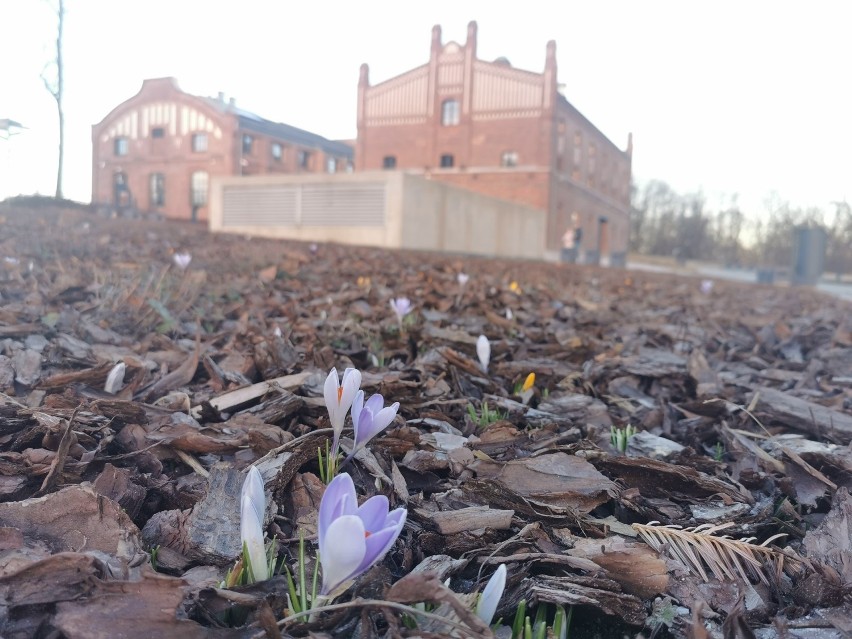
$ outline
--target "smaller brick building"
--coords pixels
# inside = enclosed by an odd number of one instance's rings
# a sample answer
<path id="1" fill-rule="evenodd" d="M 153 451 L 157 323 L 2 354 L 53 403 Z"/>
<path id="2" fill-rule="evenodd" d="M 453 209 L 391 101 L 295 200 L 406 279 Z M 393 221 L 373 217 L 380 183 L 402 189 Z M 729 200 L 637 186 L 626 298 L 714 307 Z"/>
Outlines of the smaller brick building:
<path id="1" fill-rule="evenodd" d="M 617 147 L 562 95 L 557 78 L 556 43 L 547 43 L 543 73 L 514 68 L 505 58 L 485 62 L 477 57 L 477 24 L 469 23 L 466 44 L 442 43 L 440 26 L 433 27 L 430 56 L 427 63 L 380 83 L 370 84 L 368 65 L 362 65 L 358 93 L 356 170 L 387 169 L 406 170 L 491 196 L 530 205 L 547 212 L 546 248 L 552 255 L 567 245 L 573 256 L 586 262 L 611 261 L 617 265 L 625 260 L 628 241 L 632 142 L 625 151 Z"/>
<path id="2" fill-rule="evenodd" d="M 195 96 L 182 92 L 174 78 L 145 79 L 139 93 L 116 107 L 99 123 L 92 127 L 93 153 L 92 203 L 117 211 L 132 210 L 155 213 L 174 219 L 206 220 L 208 215 L 209 184 L 211 177 L 276 173 L 332 173 L 353 170 L 353 150 L 350 146 L 289 125 L 270 121 L 236 107 L 234 101 L 225 101 L 223 93 L 217 99 Z"/>

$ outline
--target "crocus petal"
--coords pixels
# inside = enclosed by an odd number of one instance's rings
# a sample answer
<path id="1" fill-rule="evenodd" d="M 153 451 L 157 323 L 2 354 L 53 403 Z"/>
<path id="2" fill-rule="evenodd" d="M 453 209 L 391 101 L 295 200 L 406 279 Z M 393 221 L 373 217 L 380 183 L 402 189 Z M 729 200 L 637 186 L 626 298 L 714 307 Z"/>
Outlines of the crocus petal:
<path id="1" fill-rule="evenodd" d="M 268 570 L 267 561 L 263 538 L 263 531 L 261 522 L 258 518 L 255 509 L 248 495 L 243 495 L 241 502 L 241 540 L 247 550 L 253 576 L 256 582 L 268 579 Z"/>
<path id="2" fill-rule="evenodd" d="M 244 497 L 248 497 L 255 510 L 257 518 L 260 522 L 264 522 L 266 508 L 266 504 L 263 479 L 260 473 L 255 466 L 251 466 L 243 483 L 241 495 Z"/>
<path id="3" fill-rule="evenodd" d="M 360 518 L 353 515 L 344 515 L 332 522 L 326 533 L 329 542 L 320 554 L 320 560 L 322 567 L 322 585 L 321 594 L 330 595 L 344 583 L 358 574 L 357 570 L 363 560 L 366 553 L 366 540 L 364 527 Z"/>
<path id="4" fill-rule="evenodd" d="M 364 407 L 364 392 L 360 389 L 352 401 L 351 412 L 353 422 L 353 426 L 357 436 L 360 415 Z"/>
<path id="5" fill-rule="evenodd" d="M 338 374 L 336 369 L 332 368 L 324 384 L 324 388 L 323 393 L 326 406 L 329 413 L 329 417 L 333 428 L 338 431 L 338 421 L 340 424 L 339 428 L 342 429 L 343 423 L 342 419 L 338 420 L 338 409 L 339 405 L 338 390 L 340 386 Z"/>
<path id="6" fill-rule="evenodd" d="M 383 408 L 384 404 L 384 399 L 382 395 L 377 393 L 371 396 L 364 406 L 366 408 L 368 408 L 375 416 Z"/>
<path id="7" fill-rule="evenodd" d="M 483 370 L 487 372 L 490 359 L 491 350 L 490 343 L 486 336 L 480 335 L 477 340 L 476 349 L 477 355 Z"/>
<path id="8" fill-rule="evenodd" d="M 357 516 L 361 518 L 366 531 L 372 534 L 388 526 L 386 522 L 388 515 L 389 504 L 387 496 L 382 495 L 375 495 L 364 502 L 357 510 Z"/>
<path id="9" fill-rule="evenodd" d="M 318 516 L 318 541 L 321 555 L 325 552 L 327 532 L 334 520 L 342 516 L 356 514 L 358 507 L 354 483 L 348 473 L 340 473 L 327 486 L 321 500 Z"/>
<path id="10" fill-rule="evenodd" d="M 369 440 L 369 436 L 376 433 L 373 427 L 373 416 L 371 410 L 364 408 L 359 414 L 357 418 L 353 417 L 354 441 L 353 454 L 358 449 L 365 445 Z"/>
<path id="11" fill-rule="evenodd" d="M 340 405 L 343 411 L 344 417 L 346 412 L 350 407 L 355 397 L 361 386 L 362 376 L 360 371 L 354 368 L 347 368 L 344 372 L 342 383 L 343 390 L 340 399 Z"/>
<path id="12" fill-rule="evenodd" d="M 504 590 L 506 581 L 506 571 L 505 564 L 501 564 L 487 583 L 477 604 L 476 613 L 486 625 L 491 625 L 493 618 L 498 606 Z"/>
<path id="13" fill-rule="evenodd" d="M 355 440 L 354 451 L 364 446 L 374 437 L 386 428 L 394 420 L 399 408 L 398 402 L 390 406 L 374 412 L 370 409 L 371 404 L 376 405 L 380 408 L 383 401 L 382 395 L 375 395 L 368 400 L 367 404 L 358 416 L 358 422 L 355 426 Z M 376 397 L 380 398 L 378 402 L 373 401 Z"/>
<path id="14" fill-rule="evenodd" d="M 354 576 L 361 574 L 367 570 L 380 560 L 393 545 L 403 529 L 407 514 L 407 512 L 403 507 L 393 512 L 395 524 L 391 522 L 388 527 L 384 528 L 369 535 L 365 540 L 366 548 L 364 557 L 359 566 Z"/>

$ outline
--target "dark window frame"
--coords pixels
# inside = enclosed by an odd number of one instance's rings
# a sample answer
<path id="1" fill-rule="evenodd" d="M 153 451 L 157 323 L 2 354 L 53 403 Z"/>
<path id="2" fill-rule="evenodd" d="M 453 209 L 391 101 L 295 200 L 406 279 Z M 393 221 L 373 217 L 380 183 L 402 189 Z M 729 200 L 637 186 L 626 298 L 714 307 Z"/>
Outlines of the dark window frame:
<path id="1" fill-rule="evenodd" d="M 447 153 L 440 156 L 439 164 L 440 168 L 452 168 L 455 166 L 454 161 L 454 155 Z"/>
<path id="2" fill-rule="evenodd" d="M 397 160 L 396 156 L 392 155 L 388 155 L 383 157 L 382 162 L 382 168 L 386 170 L 391 170 L 396 169 L 397 165 Z"/>

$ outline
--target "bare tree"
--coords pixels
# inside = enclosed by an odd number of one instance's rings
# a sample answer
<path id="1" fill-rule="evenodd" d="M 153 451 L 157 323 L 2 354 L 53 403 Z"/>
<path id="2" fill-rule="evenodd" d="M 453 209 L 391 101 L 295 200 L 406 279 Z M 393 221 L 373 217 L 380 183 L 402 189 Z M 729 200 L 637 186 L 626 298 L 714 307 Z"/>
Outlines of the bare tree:
<path id="1" fill-rule="evenodd" d="M 55 198 L 63 198 L 62 184 L 64 157 L 64 114 L 63 103 L 64 75 L 62 47 L 65 10 L 65 0 L 57 0 L 55 11 L 58 20 L 57 25 L 56 52 L 55 60 L 48 64 L 42 74 L 42 79 L 46 88 L 56 101 L 59 121 L 59 132 L 58 165 Z"/>

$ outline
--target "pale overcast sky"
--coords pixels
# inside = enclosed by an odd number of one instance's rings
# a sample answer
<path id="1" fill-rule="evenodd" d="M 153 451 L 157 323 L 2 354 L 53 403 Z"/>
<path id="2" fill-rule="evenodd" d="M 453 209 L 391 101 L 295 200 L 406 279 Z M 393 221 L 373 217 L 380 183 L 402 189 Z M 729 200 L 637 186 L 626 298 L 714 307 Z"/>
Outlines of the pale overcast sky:
<path id="1" fill-rule="evenodd" d="M 505 55 L 515 67 L 541 72 L 547 40 L 556 39 L 559 75 L 566 97 L 622 149 L 631 130 L 635 136 L 634 179 L 663 179 L 682 192 L 703 189 L 712 207 L 734 193 L 748 214 L 758 214 L 771 191 L 796 205 L 828 207 L 832 200 L 852 199 L 852 46 L 849 42 L 852 3 L 842 0 L 821 2 L 747 1 L 661 1 L 513 2 L 440 0 L 418 3 L 395 0 L 344 2 L 161 0 L 66 0 L 66 139 L 65 194 L 88 202 L 91 188 L 91 125 L 138 91 L 144 78 L 174 76 L 188 93 L 215 96 L 220 90 L 244 108 L 333 139 L 356 136 L 356 89 L 360 63 L 369 63 L 371 82 L 379 82 L 428 61 L 431 27 L 441 23 L 445 40 L 465 41 L 467 22 L 477 20 L 479 58 L 490 60 Z M 0 43 L 0 117 L 20 121 L 28 129 L 8 142 L 0 139 L 0 198 L 21 192 L 54 193 L 56 157 L 56 107 L 39 76 L 52 54 L 55 25 L 47 0 L 0 0 L 4 18 Z"/>

